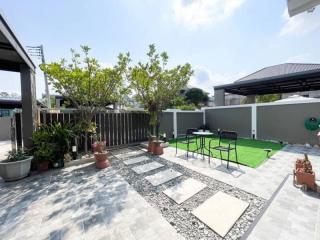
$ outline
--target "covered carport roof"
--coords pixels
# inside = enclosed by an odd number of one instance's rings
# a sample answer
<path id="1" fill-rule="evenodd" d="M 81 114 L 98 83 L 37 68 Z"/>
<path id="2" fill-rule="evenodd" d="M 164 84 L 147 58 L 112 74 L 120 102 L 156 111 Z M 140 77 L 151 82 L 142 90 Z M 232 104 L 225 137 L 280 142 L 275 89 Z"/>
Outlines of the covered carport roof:
<path id="1" fill-rule="evenodd" d="M 4 70 L 11 71 L 20 72 L 20 64 L 26 64 L 31 70 L 35 71 L 35 66 L 34 64 L 26 52 L 21 44 L 15 36 L 15 35 L 9 26 L 3 15 L 0 11 L 0 70 Z"/>
<path id="2" fill-rule="evenodd" d="M 238 80 L 231 84 L 222 85 L 214 87 L 215 90 L 219 90 L 223 89 L 225 92 L 234 94 L 243 95 L 258 95 L 278 93 L 284 93 L 316 90 L 320 90 L 320 64 L 308 64 L 290 63 L 287 63 L 264 68 L 256 72 Z"/>

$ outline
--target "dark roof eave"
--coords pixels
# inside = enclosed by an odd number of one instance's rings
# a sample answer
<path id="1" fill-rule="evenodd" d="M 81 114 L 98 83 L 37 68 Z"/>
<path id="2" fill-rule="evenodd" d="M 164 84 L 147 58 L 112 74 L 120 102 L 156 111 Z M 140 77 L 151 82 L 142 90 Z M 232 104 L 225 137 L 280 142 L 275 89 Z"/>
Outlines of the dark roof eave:
<path id="1" fill-rule="evenodd" d="M 35 65 L 32 61 L 19 41 L 9 26 L 2 13 L 0 11 L 0 30 L 5 37 L 9 42 L 17 53 L 22 59 L 28 67 L 34 71 L 35 71 L 36 66 Z"/>
<path id="2" fill-rule="evenodd" d="M 232 83 L 223 85 L 215 86 L 214 89 L 217 90 L 225 89 L 226 90 L 239 87 L 243 87 L 261 84 L 270 84 L 288 81 L 289 80 L 299 79 L 303 79 L 313 77 L 320 76 L 320 70 L 311 70 L 309 71 L 301 72 L 283 75 L 271 77 L 260 79 L 249 80 Z"/>

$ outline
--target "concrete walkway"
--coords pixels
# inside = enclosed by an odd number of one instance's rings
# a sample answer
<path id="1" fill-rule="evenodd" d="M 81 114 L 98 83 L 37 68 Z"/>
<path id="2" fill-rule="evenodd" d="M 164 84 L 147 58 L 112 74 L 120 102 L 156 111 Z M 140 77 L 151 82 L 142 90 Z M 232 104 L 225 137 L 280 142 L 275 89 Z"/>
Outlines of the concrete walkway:
<path id="1" fill-rule="evenodd" d="M 176 231 L 162 216 L 157 210 L 149 205 L 144 198 L 135 191 L 131 187 L 112 167 L 99 171 L 91 163 L 80 166 L 63 169 L 33 176 L 20 181 L 9 183 L 0 182 L 0 239 L 12 240 L 43 239 L 82 239 L 135 240 L 142 239 L 149 240 L 163 239 L 167 240 L 184 239 Z"/>
<path id="2" fill-rule="evenodd" d="M 175 152 L 175 148 L 170 147 L 165 149 L 164 158 L 173 162 L 178 163 L 188 168 L 218 180 L 237 187 L 251 193 L 272 201 L 266 212 L 263 215 L 249 236 L 249 239 L 255 239 L 259 240 L 270 239 L 320 239 L 320 196 L 316 193 L 304 192 L 293 186 L 291 175 L 277 194 L 277 190 L 288 174 L 292 173 L 296 159 L 303 157 L 303 153 L 308 153 L 314 169 L 316 173 L 316 178 L 319 179 L 320 173 L 320 150 L 317 148 L 307 148 L 303 146 L 292 145 L 288 145 L 259 167 L 255 169 L 242 166 L 238 169 L 236 164 L 232 164 L 231 170 L 227 170 L 224 162 L 221 166 L 221 161 L 217 159 L 211 159 L 210 165 L 207 159 L 197 156 L 186 158 L 186 152 L 179 149 L 176 157 Z"/>

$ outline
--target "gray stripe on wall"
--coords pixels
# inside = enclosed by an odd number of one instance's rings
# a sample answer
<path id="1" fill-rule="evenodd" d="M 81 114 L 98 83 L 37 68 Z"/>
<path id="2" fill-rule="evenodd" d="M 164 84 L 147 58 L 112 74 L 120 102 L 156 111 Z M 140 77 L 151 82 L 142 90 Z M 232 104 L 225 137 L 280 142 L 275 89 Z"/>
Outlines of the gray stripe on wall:
<path id="1" fill-rule="evenodd" d="M 216 132 L 220 129 L 221 130 L 236 131 L 240 137 L 251 138 L 251 107 L 249 106 L 248 107 L 230 108 L 205 109 L 206 122 L 209 126 L 211 131 Z"/>
<path id="2" fill-rule="evenodd" d="M 181 134 L 185 134 L 187 129 L 190 128 L 199 128 L 203 123 L 203 112 L 197 112 L 193 113 L 187 112 L 177 112 L 177 129 L 178 135 Z"/>
<path id="3" fill-rule="evenodd" d="M 316 135 L 318 131 L 310 131 L 305 128 L 304 123 L 307 118 L 312 117 L 320 118 L 320 103 L 305 103 L 303 104 L 288 104 L 284 105 L 262 106 L 257 106 L 257 125 L 258 137 L 259 139 L 270 140 L 282 141 L 292 143 L 298 143 L 303 144 L 307 143 L 312 144 L 317 144 L 319 143 L 318 139 Z"/>
<path id="4" fill-rule="evenodd" d="M 161 117 L 160 126 L 160 133 L 166 133 L 167 138 L 172 138 L 174 129 L 173 128 L 173 112 L 163 112 Z"/>

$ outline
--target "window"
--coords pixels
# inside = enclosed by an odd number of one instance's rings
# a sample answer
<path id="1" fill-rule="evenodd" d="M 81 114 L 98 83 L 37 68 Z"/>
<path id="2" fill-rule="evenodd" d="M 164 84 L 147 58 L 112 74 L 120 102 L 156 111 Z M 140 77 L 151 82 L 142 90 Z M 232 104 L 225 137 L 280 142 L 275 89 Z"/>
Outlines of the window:
<path id="1" fill-rule="evenodd" d="M 11 110 L 9 109 L 0 109 L 0 117 L 9 117 L 10 115 Z"/>

